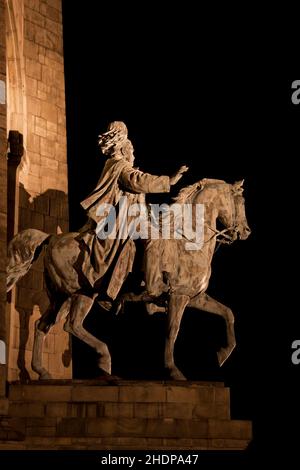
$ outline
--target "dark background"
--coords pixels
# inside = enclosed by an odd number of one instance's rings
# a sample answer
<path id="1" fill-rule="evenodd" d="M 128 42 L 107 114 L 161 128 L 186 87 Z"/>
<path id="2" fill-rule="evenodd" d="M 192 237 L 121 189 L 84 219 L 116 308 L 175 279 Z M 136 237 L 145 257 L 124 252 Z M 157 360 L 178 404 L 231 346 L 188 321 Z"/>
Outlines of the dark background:
<path id="1" fill-rule="evenodd" d="M 298 248 L 296 190 L 298 182 L 296 167 L 298 152 L 297 138 L 300 108 L 291 103 L 291 81 L 264 74 L 261 65 L 246 47 L 237 48 L 237 38 L 232 42 L 223 34 L 215 41 L 201 33 L 201 23 L 195 11 L 171 8 L 166 15 L 148 4 L 130 10 L 115 3 L 109 8 L 102 2 L 63 2 L 69 177 L 70 219 L 71 229 L 77 229 L 85 222 L 85 215 L 79 204 L 94 187 L 100 175 L 104 162 L 97 147 L 97 138 L 111 120 L 123 120 L 128 126 L 129 136 L 135 147 L 136 163 L 142 170 L 158 174 L 171 174 L 183 163 L 191 167 L 176 189 L 206 177 L 219 178 L 231 183 L 245 177 L 245 195 L 247 215 L 252 234 L 249 239 L 220 249 L 213 260 L 213 272 L 208 293 L 232 309 L 236 318 L 237 348 L 221 370 L 216 363 L 216 351 L 224 340 L 225 329 L 222 319 L 187 308 L 176 345 L 176 362 L 190 380 L 222 380 L 231 388 L 232 418 L 253 420 L 254 438 L 247 452 L 248 461 L 268 460 L 282 452 L 288 461 L 296 447 L 299 431 L 293 431 L 293 423 L 297 424 L 300 367 L 291 364 L 291 342 L 300 338 L 299 309 L 292 306 L 295 288 L 288 261 L 294 259 L 295 267 Z M 99 308 L 93 309 L 84 326 L 109 344 L 113 361 L 113 373 L 128 379 L 163 379 L 162 359 L 165 320 L 163 315 L 147 316 L 142 305 L 127 307 L 122 316 L 115 317 Z M 74 340 L 74 377 L 88 378 L 97 376 L 96 356 L 90 348 Z"/>

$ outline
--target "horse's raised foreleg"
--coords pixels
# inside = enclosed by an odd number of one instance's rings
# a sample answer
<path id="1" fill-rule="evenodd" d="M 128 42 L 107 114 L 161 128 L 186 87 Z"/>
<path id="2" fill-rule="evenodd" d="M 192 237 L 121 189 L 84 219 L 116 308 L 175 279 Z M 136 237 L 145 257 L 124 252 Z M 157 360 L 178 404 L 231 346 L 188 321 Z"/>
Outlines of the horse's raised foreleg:
<path id="1" fill-rule="evenodd" d="M 81 294 L 75 294 L 72 297 L 70 315 L 64 327 L 65 331 L 71 333 L 83 341 L 96 350 L 100 357 L 98 365 L 104 372 L 111 374 L 111 357 L 107 345 L 95 337 L 83 328 L 83 323 L 85 319 L 92 307 L 96 294 L 91 297 Z"/>
<path id="2" fill-rule="evenodd" d="M 190 298 L 188 296 L 172 294 L 169 300 L 167 312 L 167 330 L 165 346 L 165 352 L 164 356 L 165 366 L 169 373 L 171 378 L 177 380 L 187 380 L 184 376 L 176 366 L 174 360 L 174 347 L 175 343 L 179 330 L 181 322 L 182 317 L 186 306 L 189 302 Z"/>
<path id="3" fill-rule="evenodd" d="M 35 331 L 33 348 L 32 359 L 31 365 L 33 370 L 38 374 L 40 379 L 51 379 L 51 374 L 43 367 L 42 362 L 43 345 L 45 340 L 46 336 L 54 324 L 58 322 L 67 316 L 69 312 L 71 303 L 71 299 L 69 297 L 61 306 L 57 313 L 57 305 L 50 305 L 44 314 L 35 323 Z"/>
<path id="4" fill-rule="evenodd" d="M 228 358 L 232 352 L 236 345 L 236 342 L 234 328 L 234 317 L 231 309 L 214 299 L 205 293 L 204 293 L 197 296 L 190 300 L 188 306 L 194 308 L 214 314 L 218 315 L 224 318 L 226 323 L 227 341 L 227 345 L 224 349 L 223 346 L 217 353 L 219 365 L 222 366 Z"/>

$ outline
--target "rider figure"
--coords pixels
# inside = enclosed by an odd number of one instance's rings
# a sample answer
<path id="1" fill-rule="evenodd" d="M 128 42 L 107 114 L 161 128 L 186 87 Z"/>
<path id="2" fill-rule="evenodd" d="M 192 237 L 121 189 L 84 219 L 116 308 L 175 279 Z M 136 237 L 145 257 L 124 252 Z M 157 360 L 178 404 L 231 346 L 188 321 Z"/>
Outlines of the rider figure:
<path id="1" fill-rule="evenodd" d="M 90 285 L 94 286 L 96 282 L 102 280 L 105 273 L 109 271 L 108 275 L 109 281 L 106 292 L 111 301 L 116 298 L 126 277 L 132 268 L 135 254 L 135 244 L 129 236 L 125 239 L 117 236 L 120 225 L 121 210 L 117 211 L 115 237 L 111 238 L 100 239 L 95 232 L 100 219 L 98 215 L 100 206 L 104 204 L 109 204 L 117 209 L 122 197 L 126 196 L 128 206 L 137 203 L 145 203 L 145 193 L 160 193 L 169 192 L 171 186 L 176 184 L 188 169 L 186 166 L 182 166 L 172 177 L 166 176 L 157 176 L 142 172 L 134 167 L 134 153 L 132 143 L 128 138 L 127 127 L 123 122 L 116 121 L 109 124 L 107 132 L 99 136 L 99 144 L 103 154 L 108 157 L 97 185 L 93 192 L 80 204 L 86 210 L 89 218 L 87 224 L 80 230 L 80 238 L 84 241 L 86 249 L 85 254 L 81 268 Z M 151 281 L 158 277 L 147 275 L 147 262 L 146 264 L 146 289 L 150 295 L 154 295 L 157 290 Z M 151 246 L 151 239 L 146 245 Z"/>

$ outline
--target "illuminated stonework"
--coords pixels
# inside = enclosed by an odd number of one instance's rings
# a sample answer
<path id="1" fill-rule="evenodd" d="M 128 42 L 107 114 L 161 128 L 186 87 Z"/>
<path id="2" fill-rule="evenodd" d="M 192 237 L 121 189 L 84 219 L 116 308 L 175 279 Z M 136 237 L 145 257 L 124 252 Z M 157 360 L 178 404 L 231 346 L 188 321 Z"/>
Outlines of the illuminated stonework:
<path id="1" fill-rule="evenodd" d="M 68 188 L 66 142 L 64 71 L 61 0 L 7 0 L 3 3 L 6 9 L 7 87 L 7 130 L 17 130 L 23 135 L 24 145 L 24 154 L 18 170 L 15 198 L 15 216 L 13 231 L 15 233 L 29 227 L 43 230 L 48 233 L 64 232 L 68 230 Z M 8 305 L 10 323 L 8 329 L 8 380 L 32 378 L 37 378 L 30 365 L 32 351 L 34 323 L 46 309 L 48 302 L 43 283 L 43 264 L 40 258 L 29 274 L 21 281 L 11 297 L 11 301 Z M 59 327 L 54 327 L 45 343 L 44 358 L 54 378 L 71 378 L 71 364 L 69 350 L 69 336 Z"/>

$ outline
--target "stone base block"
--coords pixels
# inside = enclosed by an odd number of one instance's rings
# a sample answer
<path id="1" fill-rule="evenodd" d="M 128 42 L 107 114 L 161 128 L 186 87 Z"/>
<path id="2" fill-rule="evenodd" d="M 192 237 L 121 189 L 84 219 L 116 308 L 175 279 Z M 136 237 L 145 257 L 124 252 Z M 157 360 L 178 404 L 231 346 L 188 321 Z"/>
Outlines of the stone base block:
<path id="1" fill-rule="evenodd" d="M 20 434 L 25 436 L 24 442 L 16 444 L 15 448 L 36 449 L 92 449 L 115 450 L 119 449 L 194 450 L 241 450 L 246 448 L 252 437 L 252 427 L 249 421 L 230 420 L 230 390 L 220 383 L 188 382 L 133 382 L 121 381 L 115 385 L 93 381 L 38 381 L 23 385 L 16 383 L 9 386 L 9 415 L 11 424 Z M 1 442 L 0 436 L 0 449 L 9 443 Z M 9 442 L 10 449 L 15 445 Z"/>

